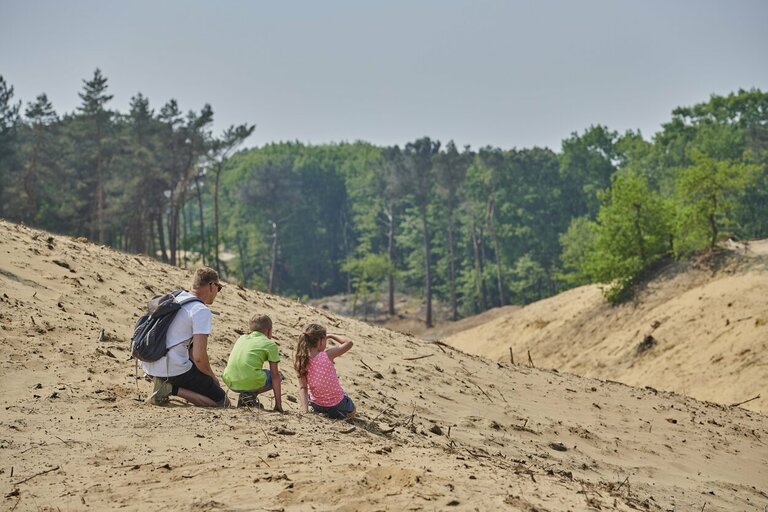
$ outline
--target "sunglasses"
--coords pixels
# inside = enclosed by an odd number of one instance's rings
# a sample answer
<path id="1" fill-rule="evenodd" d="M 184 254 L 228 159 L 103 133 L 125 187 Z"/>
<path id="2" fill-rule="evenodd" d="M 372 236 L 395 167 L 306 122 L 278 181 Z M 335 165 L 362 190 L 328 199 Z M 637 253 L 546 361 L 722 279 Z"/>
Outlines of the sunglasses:
<path id="1" fill-rule="evenodd" d="M 220 292 L 223 287 L 221 284 L 217 283 L 213 282 L 215 283 L 210 283 L 211 285 L 215 285 L 217 287 L 217 291 L 219 291 Z"/>

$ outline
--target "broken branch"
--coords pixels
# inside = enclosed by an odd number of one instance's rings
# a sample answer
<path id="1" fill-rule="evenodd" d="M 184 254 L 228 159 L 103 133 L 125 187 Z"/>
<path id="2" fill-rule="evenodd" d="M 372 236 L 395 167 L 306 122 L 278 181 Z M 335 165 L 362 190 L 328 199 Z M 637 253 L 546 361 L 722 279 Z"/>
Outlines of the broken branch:
<path id="1" fill-rule="evenodd" d="M 58 465 L 54 467 L 49 469 L 35 474 L 23 480 L 17 482 L 13 485 L 19 485 L 28 481 L 38 476 L 54 471 L 58 470 L 60 467 Z"/>
<path id="2" fill-rule="evenodd" d="M 759 393 L 758 395 L 754 397 L 744 401 L 735 403 L 730 405 L 730 407 L 736 407 L 755 400 L 760 398 L 760 397 Z"/>
<path id="3" fill-rule="evenodd" d="M 403 358 L 404 361 L 411 361 L 425 358 L 430 357 L 431 357 L 435 354 L 427 354 L 429 355 L 416 356 L 418 357 Z"/>

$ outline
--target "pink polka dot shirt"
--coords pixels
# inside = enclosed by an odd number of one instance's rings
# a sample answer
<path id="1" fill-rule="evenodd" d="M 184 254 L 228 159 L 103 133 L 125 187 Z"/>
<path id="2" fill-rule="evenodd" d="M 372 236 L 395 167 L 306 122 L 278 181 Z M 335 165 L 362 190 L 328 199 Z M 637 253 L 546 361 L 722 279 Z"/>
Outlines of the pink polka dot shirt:
<path id="1" fill-rule="evenodd" d="M 345 393 L 339 382 L 339 380 L 334 365 L 325 351 L 319 353 L 310 359 L 307 368 L 307 380 L 311 402 L 324 407 L 332 407 L 340 403 L 344 397 Z"/>

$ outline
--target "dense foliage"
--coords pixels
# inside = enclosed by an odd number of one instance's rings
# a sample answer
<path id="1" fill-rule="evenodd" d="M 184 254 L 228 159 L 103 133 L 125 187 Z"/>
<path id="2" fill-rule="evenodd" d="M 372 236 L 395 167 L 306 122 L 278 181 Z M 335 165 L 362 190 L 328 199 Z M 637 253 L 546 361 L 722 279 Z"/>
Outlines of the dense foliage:
<path id="1" fill-rule="evenodd" d="M 141 93 L 133 98 L 127 114 L 111 110 L 107 80 L 98 70 L 84 82 L 77 111 L 59 116 L 44 93 L 23 109 L 11 86 L 0 76 L 0 216 L 53 231 L 87 237 L 126 251 L 149 254 L 172 264 L 206 263 L 240 282 L 286 296 L 313 297 L 353 291 L 360 300 L 387 294 L 390 314 L 395 314 L 394 288 L 423 295 L 430 325 L 433 296 L 449 304 L 454 318 L 510 303 L 524 304 L 584 283 L 604 282 L 607 298 L 615 301 L 630 296 L 633 285 L 657 262 L 713 247 L 722 236 L 761 237 L 768 235 L 768 94 L 756 90 L 742 91 L 672 112 L 672 119 L 649 142 L 633 131 L 622 134 L 595 125 L 564 140 L 559 154 L 547 149 L 461 148 L 425 137 L 398 147 L 379 147 L 363 142 L 309 146 L 294 141 L 235 152 L 253 131 L 253 125 L 233 126 L 217 137 L 212 134 L 213 109 L 207 105 L 185 114 L 173 99 L 156 111 Z"/>

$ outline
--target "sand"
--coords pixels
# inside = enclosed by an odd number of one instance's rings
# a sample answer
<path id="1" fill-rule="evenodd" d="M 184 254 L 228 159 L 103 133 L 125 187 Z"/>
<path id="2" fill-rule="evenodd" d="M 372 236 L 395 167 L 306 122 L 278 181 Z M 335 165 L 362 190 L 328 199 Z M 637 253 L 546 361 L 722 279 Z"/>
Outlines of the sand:
<path id="1" fill-rule="evenodd" d="M 136 376 L 126 351 L 133 323 L 152 294 L 190 285 L 191 273 L 138 256 L 122 254 L 81 239 L 57 236 L 0 221 L 0 401 L 0 455 L 1 509 L 19 511 L 118 510 L 240 511 L 259 510 L 509 510 L 532 511 L 589 510 L 745 510 L 764 511 L 768 503 L 768 419 L 755 410 L 698 401 L 680 394 L 494 360 L 338 316 L 296 302 L 231 285 L 222 290 L 214 305 L 214 332 L 209 343 L 212 367 L 221 373 L 231 347 L 253 312 L 268 313 L 273 319 L 285 371 L 284 415 L 245 409 L 200 409 L 176 399 L 163 408 L 144 403 L 151 383 Z M 315 320 L 354 339 L 355 347 L 336 362 L 341 382 L 358 405 L 360 417 L 348 422 L 297 413 L 295 376 L 289 360 L 301 326 Z M 732 326 L 747 325 L 738 318 L 757 314 L 738 301 L 728 309 Z M 653 333 L 661 340 L 668 340 L 671 320 L 659 317 L 663 322 Z M 539 364 L 545 357 L 532 350 Z"/>
<path id="2" fill-rule="evenodd" d="M 727 405 L 761 396 L 743 405 L 748 409 L 766 414 L 768 410 L 768 260 L 768 240 L 725 249 L 708 265 L 674 264 L 664 269 L 644 287 L 633 302 L 613 307 L 605 301 L 597 285 L 581 287 L 496 317 L 492 320 L 446 337 L 446 342 L 465 351 L 500 361 L 510 361 L 511 356 L 528 365 L 528 353 L 537 367 L 551 368 L 584 376 L 613 380 L 636 386 L 649 386 Z"/>

